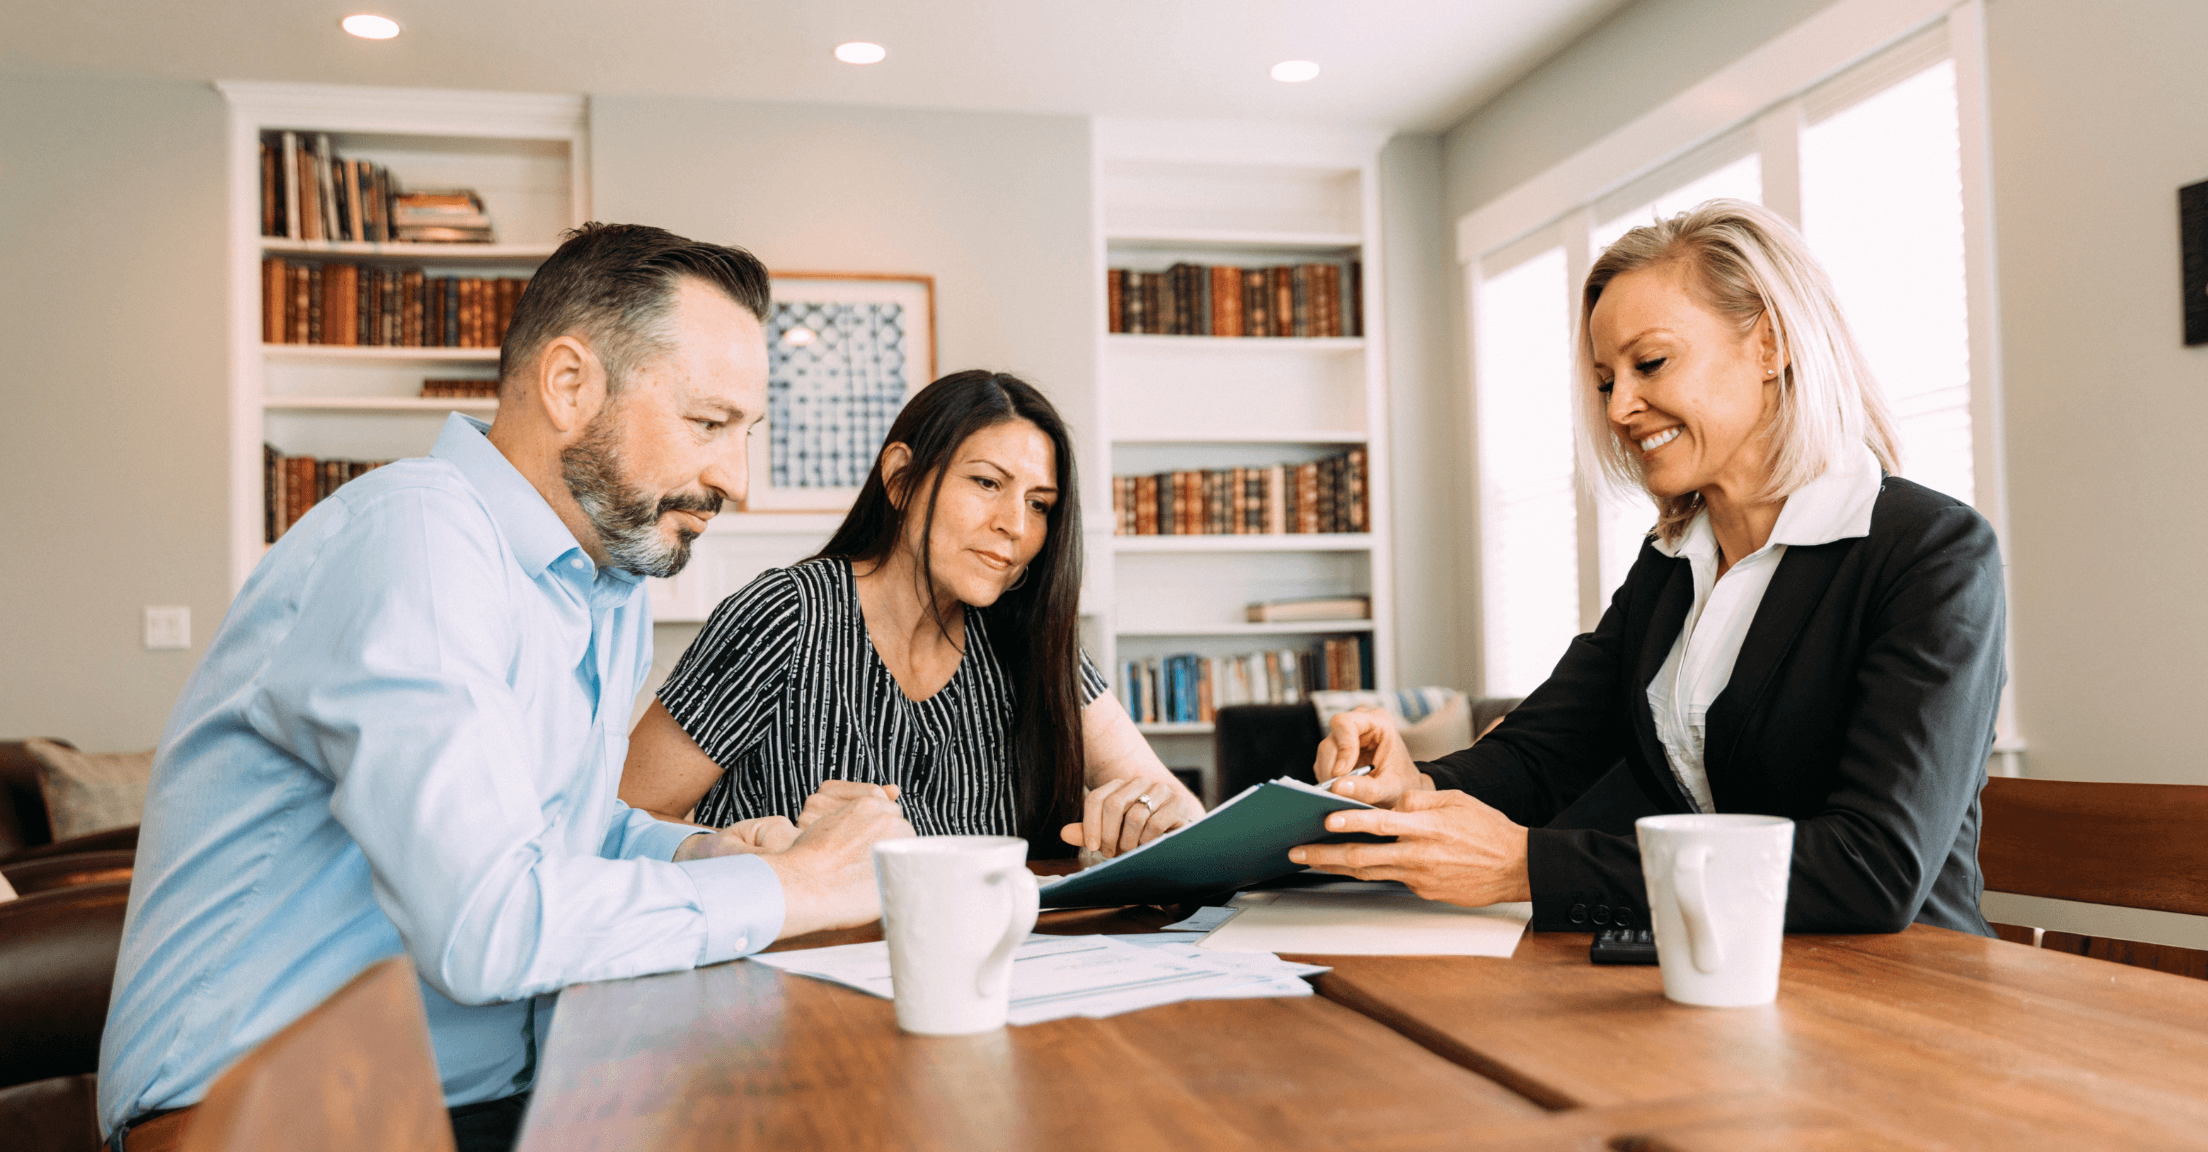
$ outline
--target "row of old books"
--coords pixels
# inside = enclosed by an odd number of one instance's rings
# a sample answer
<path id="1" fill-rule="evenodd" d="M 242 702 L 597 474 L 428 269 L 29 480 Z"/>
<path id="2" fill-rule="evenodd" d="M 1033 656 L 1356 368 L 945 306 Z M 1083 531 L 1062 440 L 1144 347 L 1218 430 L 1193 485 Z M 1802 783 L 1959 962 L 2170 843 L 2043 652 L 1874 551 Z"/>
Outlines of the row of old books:
<path id="1" fill-rule="evenodd" d="M 1128 660 L 1120 664 L 1117 689 L 1128 712 L 1139 723 L 1212 723 L 1219 707 L 1248 704 L 1290 704 L 1302 702 L 1314 690 L 1364 690 L 1372 686 L 1371 637 L 1366 634 L 1322 640 L 1309 646 L 1217 657 L 1188 654 Z"/>
<path id="2" fill-rule="evenodd" d="M 1161 272 L 1110 268 L 1107 281 L 1108 331 L 1115 333 L 1229 337 L 1279 337 L 1318 338 L 1362 335 L 1360 262 L 1349 261 L 1246 268 L 1237 266 L 1178 263 Z"/>
<path id="3" fill-rule="evenodd" d="M 265 344 L 487 348 L 499 346 L 527 280 L 515 278 L 429 277 L 421 268 L 263 259 L 262 326 Z"/>
<path id="4" fill-rule="evenodd" d="M 388 462 L 315 458 L 306 456 L 286 456 L 272 445 L 264 444 L 264 540 L 271 545 L 317 502 L 325 498 L 346 482 Z"/>
<path id="5" fill-rule="evenodd" d="M 470 379 L 423 379 L 419 395 L 423 398 L 440 399 L 498 399 L 501 381 L 494 379 Z"/>
<path id="6" fill-rule="evenodd" d="M 1116 535 L 1205 535 L 1363 533 L 1370 530 L 1365 450 L 1357 447 L 1316 461 L 1296 464 L 1114 476 L 1113 501 Z"/>
<path id="7" fill-rule="evenodd" d="M 271 131 L 261 137 L 261 235 L 287 239 L 419 243 L 490 243 L 494 238 L 491 220 L 479 196 L 470 189 L 401 191 L 388 168 L 363 160 L 338 157 L 327 134 Z"/>

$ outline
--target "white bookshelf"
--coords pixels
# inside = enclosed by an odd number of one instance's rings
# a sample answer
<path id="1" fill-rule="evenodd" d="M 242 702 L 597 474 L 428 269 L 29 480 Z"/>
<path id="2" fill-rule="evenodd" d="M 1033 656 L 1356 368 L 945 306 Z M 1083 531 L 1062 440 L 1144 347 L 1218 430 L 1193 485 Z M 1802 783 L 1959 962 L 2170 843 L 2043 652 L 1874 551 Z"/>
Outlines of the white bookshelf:
<path id="1" fill-rule="evenodd" d="M 1100 477 L 1305 462 L 1355 446 L 1365 449 L 1370 532 L 1359 534 L 1112 536 L 1108 485 L 1090 499 L 1098 508 L 1090 537 L 1092 650 L 1117 688 L 1122 660 L 1183 654 L 1221 656 L 1308 645 L 1327 637 L 1369 636 L 1377 687 L 1395 686 L 1387 421 L 1376 160 L 1385 134 L 1346 130 L 1106 119 L 1095 123 L 1098 406 L 1088 472 Z M 1159 271 L 1179 261 L 1250 266 L 1354 259 L 1361 263 L 1363 336 L 1312 339 L 1107 333 L 1103 269 Z M 1208 803 L 1220 801 L 1210 723 L 1152 723 L 1139 726 L 1168 766 L 1202 771 Z M 1253 601 L 1339 594 L 1370 596 L 1370 620 L 1251 624 L 1243 611 Z"/>
<path id="2" fill-rule="evenodd" d="M 493 379 L 499 355 L 496 348 L 361 347 L 262 343 L 260 262 L 266 257 L 421 268 L 430 276 L 526 277 L 557 248 L 561 233 L 589 218 L 586 105 L 581 96 L 230 82 L 218 84 L 230 108 L 231 397 L 231 571 L 233 587 L 241 585 L 264 553 L 263 442 L 288 454 L 353 459 L 391 459 L 426 454 L 450 411 L 489 417 L 497 408 L 492 399 L 424 399 L 418 394 L 424 377 Z M 424 244 L 305 240 L 261 236 L 260 140 L 264 131 L 327 133 L 337 154 L 387 166 L 404 189 L 467 187 L 480 193 L 498 234 L 495 244 Z"/>

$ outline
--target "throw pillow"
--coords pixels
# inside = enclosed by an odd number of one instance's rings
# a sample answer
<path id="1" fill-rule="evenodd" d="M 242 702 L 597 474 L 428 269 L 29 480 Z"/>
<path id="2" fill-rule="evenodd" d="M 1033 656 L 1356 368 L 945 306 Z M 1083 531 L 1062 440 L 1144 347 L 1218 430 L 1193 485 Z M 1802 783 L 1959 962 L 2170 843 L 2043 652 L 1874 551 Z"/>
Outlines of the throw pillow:
<path id="1" fill-rule="evenodd" d="M 90 754 L 39 739 L 26 741 L 26 749 L 40 762 L 39 781 L 55 840 L 62 840 L 141 822 L 155 752 Z"/>
<path id="2" fill-rule="evenodd" d="M 1456 694 L 1439 708 L 1416 722 L 1397 721 L 1398 730 L 1413 761 L 1428 762 L 1468 747 L 1473 743 L 1471 708 L 1469 698 L 1462 694 Z"/>

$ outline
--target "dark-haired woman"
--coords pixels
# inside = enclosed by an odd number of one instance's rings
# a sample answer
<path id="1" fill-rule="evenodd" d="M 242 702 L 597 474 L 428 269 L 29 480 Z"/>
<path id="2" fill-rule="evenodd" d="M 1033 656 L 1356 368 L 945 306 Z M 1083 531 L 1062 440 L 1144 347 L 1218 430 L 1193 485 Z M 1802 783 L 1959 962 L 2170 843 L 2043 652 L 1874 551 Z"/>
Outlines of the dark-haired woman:
<path id="1" fill-rule="evenodd" d="M 1077 481 L 1070 436 L 1053 406 L 1030 384 L 1007 374 L 968 370 L 936 380 L 906 403 L 846 520 L 819 554 L 790 568 L 769 570 L 719 605 L 633 733 L 619 794 L 632 807 L 717 827 L 747 822 L 761 850 L 778 850 L 804 821 L 807 798 L 836 780 L 891 788 L 919 834 L 1021 834 L 1041 848 L 1068 842 L 1108 856 L 1128 850 L 1201 815 L 1197 801 L 1157 759 L 1078 645 L 1076 618 L 1081 575 Z"/>

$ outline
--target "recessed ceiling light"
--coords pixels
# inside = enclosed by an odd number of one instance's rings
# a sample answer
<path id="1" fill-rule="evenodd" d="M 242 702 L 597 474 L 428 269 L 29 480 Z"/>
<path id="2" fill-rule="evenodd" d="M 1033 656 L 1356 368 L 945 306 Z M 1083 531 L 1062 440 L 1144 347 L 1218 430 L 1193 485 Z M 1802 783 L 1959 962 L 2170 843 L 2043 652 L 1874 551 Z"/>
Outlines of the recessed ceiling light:
<path id="1" fill-rule="evenodd" d="M 1271 77 L 1277 81 L 1287 83 L 1298 83 L 1314 79 L 1319 73 L 1319 66 L 1314 62 L 1299 60 L 1291 60 L 1278 63 L 1271 68 Z"/>
<path id="2" fill-rule="evenodd" d="M 396 37 L 402 30 L 397 22 L 386 17 L 370 14 L 355 14 L 342 19 L 341 26 L 345 31 L 357 37 L 374 40 L 384 40 Z"/>
<path id="3" fill-rule="evenodd" d="M 855 41 L 838 45 L 834 51 L 835 57 L 841 61 L 854 64 L 870 64 L 879 62 L 886 57 L 886 50 L 880 45 L 868 42 Z"/>

